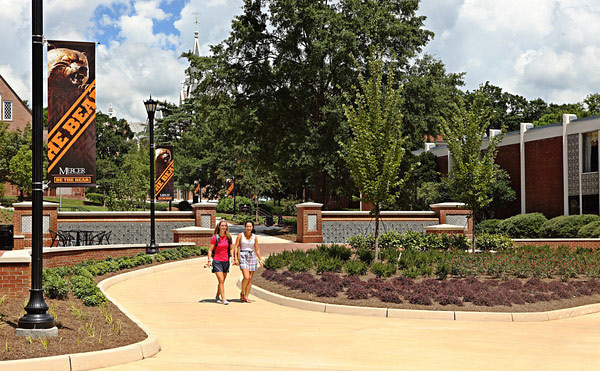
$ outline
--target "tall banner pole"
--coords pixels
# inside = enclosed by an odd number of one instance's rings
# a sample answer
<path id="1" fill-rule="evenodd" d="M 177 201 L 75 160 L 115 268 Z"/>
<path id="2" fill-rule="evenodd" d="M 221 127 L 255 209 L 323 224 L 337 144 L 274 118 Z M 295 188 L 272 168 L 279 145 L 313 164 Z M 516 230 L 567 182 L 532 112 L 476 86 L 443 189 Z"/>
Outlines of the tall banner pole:
<path id="1" fill-rule="evenodd" d="M 32 180 L 32 196 L 33 200 L 32 209 L 32 267 L 30 297 L 29 302 L 25 308 L 26 314 L 18 320 L 17 335 L 23 335 L 32 331 L 18 331 L 22 329 L 34 330 L 56 329 L 53 317 L 47 314 L 48 306 L 43 299 L 42 276 L 43 221 L 43 198 L 42 175 L 43 127 L 42 120 L 43 86 L 43 15 L 42 0 L 32 0 L 32 115 L 33 122 L 32 131 L 32 165 L 33 169 Z M 55 335 L 51 333 L 45 335 Z"/>

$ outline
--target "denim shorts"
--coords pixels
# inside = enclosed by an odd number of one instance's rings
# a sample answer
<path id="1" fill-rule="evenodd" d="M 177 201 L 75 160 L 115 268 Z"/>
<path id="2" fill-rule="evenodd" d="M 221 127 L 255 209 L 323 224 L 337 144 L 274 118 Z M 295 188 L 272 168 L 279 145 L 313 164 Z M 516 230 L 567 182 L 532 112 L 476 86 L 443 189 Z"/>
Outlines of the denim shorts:
<path id="1" fill-rule="evenodd" d="M 229 261 L 221 261 L 213 260 L 212 263 L 212 273 L 220 272 L 229 273 L 230 263 Z"/>

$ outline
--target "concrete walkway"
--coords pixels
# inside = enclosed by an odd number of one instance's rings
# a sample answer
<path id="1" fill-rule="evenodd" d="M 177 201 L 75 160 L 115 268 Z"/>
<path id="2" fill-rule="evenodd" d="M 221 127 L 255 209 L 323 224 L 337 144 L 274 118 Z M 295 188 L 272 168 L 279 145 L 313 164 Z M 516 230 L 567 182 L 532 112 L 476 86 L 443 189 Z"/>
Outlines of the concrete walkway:
<path id="1" fill-rule="evenodd" d="M 281 306 L 257 299 L 251 304 L 239 302 L 239 291 L 236 286 L 240 273 L 235 266 L 226 281 L 226 295 L 232 303 L 227 306 L 215 303 L 216 278 L 204 266 L 206 259 L 202 258 L 195 263 L 135 278 L 112 286 L 107 292 L 157 335 L 162 349 L 157 355 L 151 358 L 101 370 L 244 370 L 509 370 L 550 370 L 573 371 L 600 370 L 600 313 L 550 322 L 519 323 L 424 320 L 408 320 L 338 315 L 306 311 Z M 267 250 L 269 241 L 289 248 L 296 245 L 261 235 L 262 246 Z"/>

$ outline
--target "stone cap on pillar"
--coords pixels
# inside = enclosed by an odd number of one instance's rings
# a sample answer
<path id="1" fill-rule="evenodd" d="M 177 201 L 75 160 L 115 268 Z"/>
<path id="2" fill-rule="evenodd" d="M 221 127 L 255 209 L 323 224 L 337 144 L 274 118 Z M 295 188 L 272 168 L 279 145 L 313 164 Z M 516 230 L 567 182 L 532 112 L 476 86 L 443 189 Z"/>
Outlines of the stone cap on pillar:
<path id="1" fill-rule="evenodd" d="M 441 203 L 433 204 L 429 205 L 431 209 L 464 209 L 466 205 L 464 203 L 456 202 L 445 202 Z"/>
<path id="2" fill-rule="evenodd" d="M 295 205 L 298 208 L 320 208 L 324 205 L 320 203 L 308 202 L 304 202 L 306 203 L 303 203 Z"/>
<path id="3" fill-rule="evenodd" d="M 173 233 L 178 234 L 203 234 L 212 236 L 212 234 L 214 230 L 211 228 L 206 228 L 194 226 L 187 226 L 189 227 L 185 227 L 174 229 L 172 231 Z"/>
<path id="4" fill-rule="evenodd" d="M 212 208 L 216 209 L 217 205 L 216 203 L 212 202 L 203 202 L 191 204 L 194 209 L 199 208 Z"/>
<path id="5" fill-rule="evenodd" d="M 24 202 L 14 203 L 12 206 L 15 208 L 32 208 L 33 206 L 33 202 L 29 201 Z M 58 208 L 59 204 L 58 203 L 50 202 L 45 202 L 44 200 L 43 204 L 43 208 Z"/>

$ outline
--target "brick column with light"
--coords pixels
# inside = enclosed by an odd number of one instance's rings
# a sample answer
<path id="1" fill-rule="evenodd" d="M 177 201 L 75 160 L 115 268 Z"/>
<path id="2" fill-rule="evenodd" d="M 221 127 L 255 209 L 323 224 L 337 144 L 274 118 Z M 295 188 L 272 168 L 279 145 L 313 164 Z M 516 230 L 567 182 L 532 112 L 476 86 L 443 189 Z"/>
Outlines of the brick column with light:
<path id="1" fill-rule="evenodd" d="M 322 220 L 321 209 L 324 204 L 308 202 L 296 205 L 297 209 L 297 242 L 308 243 L 323 243 L 322 228 Z"/>

